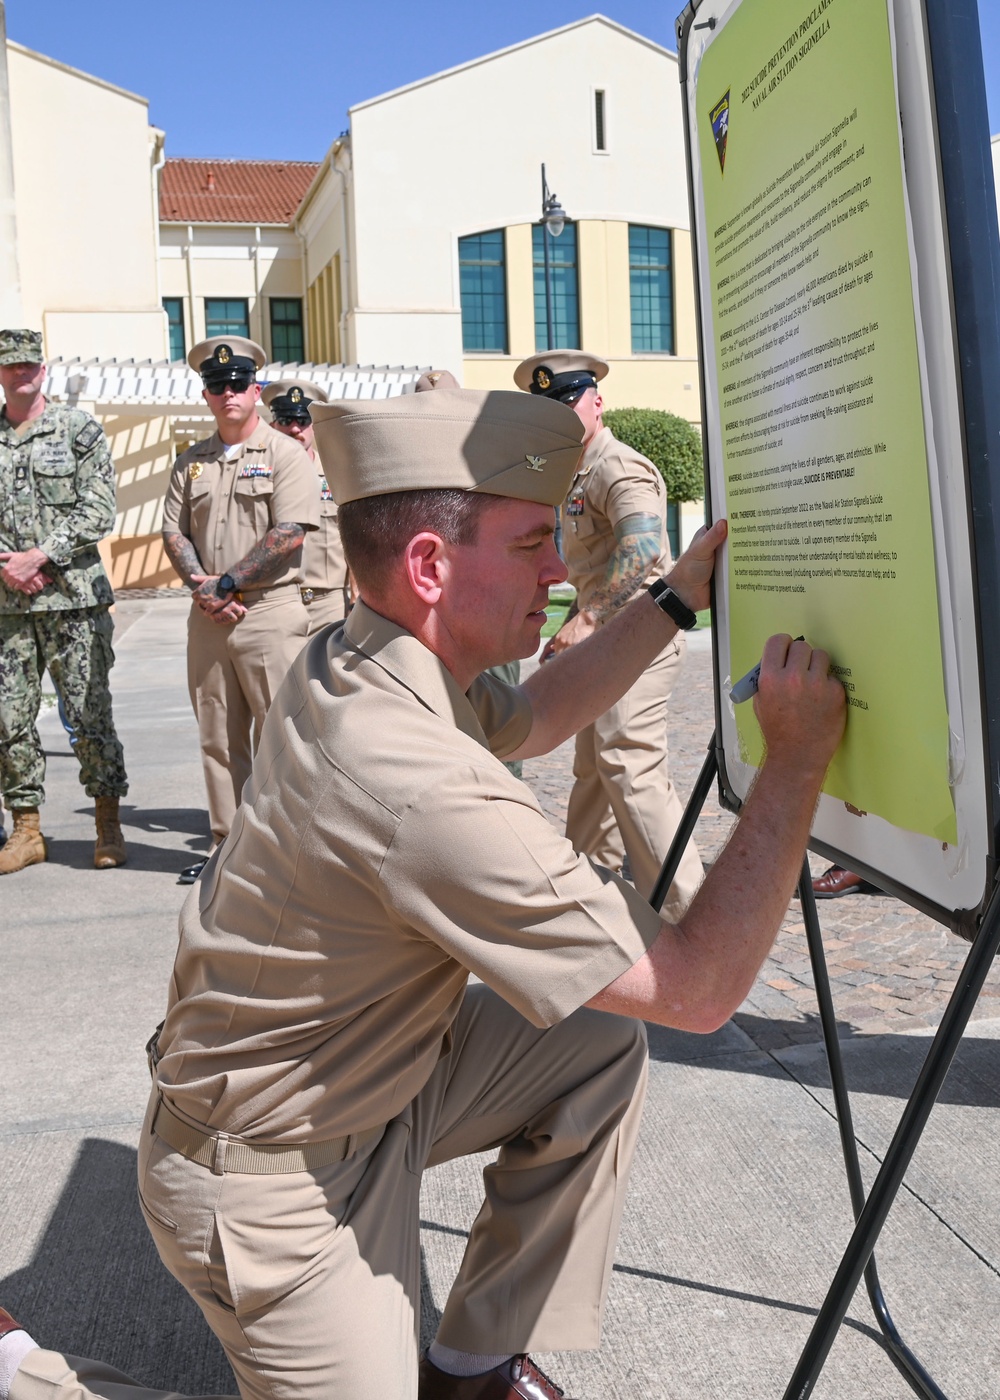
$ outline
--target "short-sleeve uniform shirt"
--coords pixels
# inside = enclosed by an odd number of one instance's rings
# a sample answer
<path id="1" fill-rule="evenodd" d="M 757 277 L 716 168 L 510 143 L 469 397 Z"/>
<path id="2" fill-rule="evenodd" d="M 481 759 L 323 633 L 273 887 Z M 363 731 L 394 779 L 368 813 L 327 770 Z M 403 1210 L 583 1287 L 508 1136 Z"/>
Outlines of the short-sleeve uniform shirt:
<path id="1" fill-rule="evenodd" d="M 320 522 L 318 530 L 307 535 L 304 545 L 304 584 L 308 587 L 322 590 L 347 589 L 349 580 L 345 554 L 340 535 L 336 504 L 317 455 L 312 464 L 318 474 Z"/>
<path id="2" fill-rule="evenodd" d="M 185 535 L 193 544 L 207 573 L 222 574 L 240 561 L 278 523 L 297 523 L 309 531 L 317 529 L 320 520 L 316 470 L 302 447 L 260 420 L 253 434 L 229 456 L 217 432 L 183 452 L 173 466 L 164 504 L 163 530 Z M 289 555 L 279 574 L 267 580 L 267 586 L 302 581 L 302 549 Z"/>
<path id="3" fill-rule="evenodd" d="M 464 694 L 441 662 L 410 634 L 359 603 L 343 626 L 320 632 L 301 652 L 269 710 L 250 782 L 229 836 L 184 905 L 168 1011 L 160 1039 L 159 1085 L 171 1105 L 199 1125 L 272 1143 L 322 1140 L 385 1123 L 413 1100 L 444 1051 L 471 971 L 539 1027 L 554 1024 L 574 1011 L 637 961 L 659 933 L 660 918 L 632 888 L 580 855 L 547 821 L 532 794 L 501 762 L 531 730 L 531 712 L 523 693 L 487 675 Z"/>
<path id="4" fill-rule="evenodd" d="M 667 493 L 661 474 L 648 459 L 615 438 L 608 427 L 601 428 L 586 449 L 562 509 L 562 547 L 570 583 L 576 588 L 578 609 L 585 610 L 593 593 L 605 583 L 607 566 L 616 546 L 615 527 L 629 515 L 643 514 L 660 518 L 662 533 L 661 551 L 647 573 L 647 580 L 666 572 L 671 562 L 666 530 Z"/>

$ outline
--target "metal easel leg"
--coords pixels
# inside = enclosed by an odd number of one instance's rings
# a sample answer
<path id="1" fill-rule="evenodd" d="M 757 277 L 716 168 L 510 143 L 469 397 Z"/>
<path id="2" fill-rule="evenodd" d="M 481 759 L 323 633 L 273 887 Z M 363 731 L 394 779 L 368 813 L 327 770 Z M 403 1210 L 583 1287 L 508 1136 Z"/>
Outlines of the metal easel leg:
<path id="1" fill-rule="evenodd" d="M 699 817 L 718 770 L 716 747 L 716 735 L 713 731 L 706 757 L 684 812 L 682 820 L 676 832 L 649 898 L 649 903 L 654 910 L 659 912 L 672 883 L 684 851 L 692 836 Z"/>
<path id="2" fill-rule="evenodd" d="M 865 1205 L 865 1194 L 839 1040 L 819 917 L 808 862 L 806 858 L 799 889 L 821 1023 L 828 1062 L 835 1108 L 854 1216 L 857 1222 Z M 946 1400 L 946 1396 L 900 1336 L 883 1295 L 873 1253 L 865 1270 L 867 1289 L 873 1310 L 893 1361 L 916 1393 L 926 1400 Z"/>
<path id="3" fill-rule="evenodd" d="M 867 1270 L 878 1238 L 942 1086 L 984 982 L 1000 946 L 1000 886 L 993 895 L 898 1126 L 871 1191 L 862 1209 L 855 1229 L 782 1400 L 805 1400 L 812 1392 L 863 1273 Z M 942 1394 L 918 1362 L 912 1370 L 890 1341 L 891 1356 L 918 1394 L 938 1397 Z M 839 1048 L 834 1029 L 833 1039 L 826 1042 L 835 1045 L 834 1056 L 839 1061 Z M 846 1127 L 841 1123 L 842 1139 Z"/>

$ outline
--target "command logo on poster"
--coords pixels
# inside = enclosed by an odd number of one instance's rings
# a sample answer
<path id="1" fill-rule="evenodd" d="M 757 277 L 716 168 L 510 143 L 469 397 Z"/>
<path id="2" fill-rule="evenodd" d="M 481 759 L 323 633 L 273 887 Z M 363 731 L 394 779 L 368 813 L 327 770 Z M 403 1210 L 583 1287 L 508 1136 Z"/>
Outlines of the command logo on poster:
<path id="1" fill-rule="evenodd" d="M 720 170 L 724 173 L 727 143 L 729 119 L 729 109 L 730 89 L 725 94 L 713 108 L 709 114 L 720 164 Z"/>

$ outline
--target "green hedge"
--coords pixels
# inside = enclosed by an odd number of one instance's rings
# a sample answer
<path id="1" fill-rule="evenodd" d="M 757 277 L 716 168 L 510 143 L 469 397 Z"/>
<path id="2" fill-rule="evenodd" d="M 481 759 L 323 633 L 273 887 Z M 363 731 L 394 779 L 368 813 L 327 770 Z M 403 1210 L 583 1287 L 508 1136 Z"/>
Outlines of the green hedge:
<path id="1" fill-rule="evenodd" d="M 699 500 L 704 496 L 704 475 L 701 439 L 696 429 L 685 419 L 662 410 L 635 408 L 604 410 L 603 421 L 618 439 L 626 443 L 654 463 L 664 478 L 669 499 L 676 503 Z"/>

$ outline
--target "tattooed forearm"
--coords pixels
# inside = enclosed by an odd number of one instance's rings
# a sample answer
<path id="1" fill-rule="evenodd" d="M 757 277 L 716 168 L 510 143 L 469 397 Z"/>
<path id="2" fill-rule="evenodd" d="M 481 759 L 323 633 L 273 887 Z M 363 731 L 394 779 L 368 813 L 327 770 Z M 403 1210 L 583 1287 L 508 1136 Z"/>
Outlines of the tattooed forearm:
<path id="1" fill-rule="evenodd" d="M 587 610 L 603 621 L 629 601 L 648 576 L 649 570 L 662 551 L 663 529 L 660 517 L 649 514 L 636 514 L 627 517 L 615 527 L 617 545 L 609 560 L 604 581 L 587 602 Z"/>
<path id="2" fill-rule="evenodd" d="M 257 586 L 281 572 L 289 555 L 301 546 L 305 536 L 304 526 L 293 523 L 279 523 L 271 528 L 261 541 L 255 544 L 243 559 L 229 569 L 238 589 Z"/>
<path id="3" fill-rule="evenodd" d="M 162 536 L 164 548 L 175 570 L 185 583 L 190 583 L 192 575 L 204 573 L 204 569 L 192 542 L 184 534 L 164 531 Z"/>

